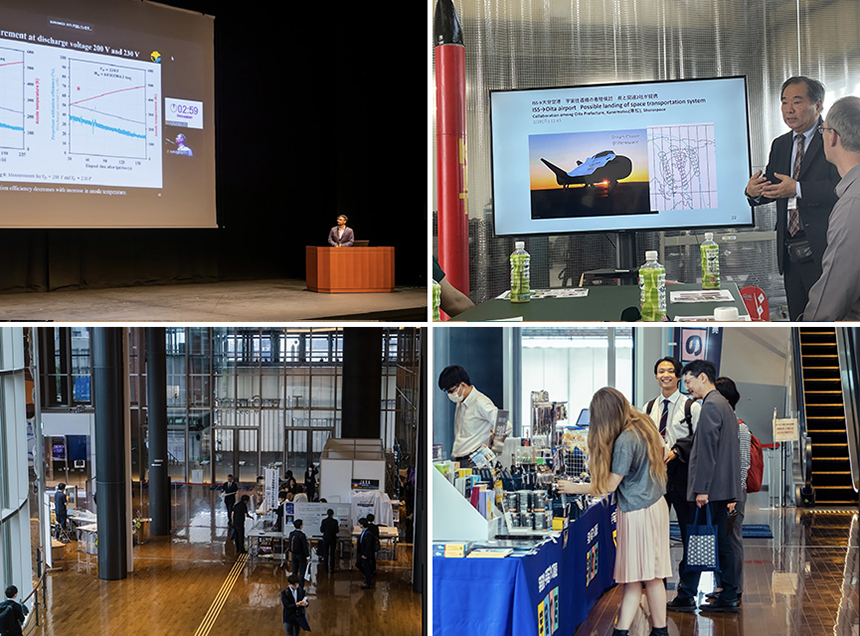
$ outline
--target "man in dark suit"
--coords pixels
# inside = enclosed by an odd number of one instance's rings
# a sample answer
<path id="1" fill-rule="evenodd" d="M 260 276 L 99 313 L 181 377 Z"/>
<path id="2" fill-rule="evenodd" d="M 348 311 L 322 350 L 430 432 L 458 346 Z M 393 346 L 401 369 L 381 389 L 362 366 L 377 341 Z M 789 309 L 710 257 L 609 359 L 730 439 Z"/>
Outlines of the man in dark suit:
<path id="1" fill-rule="evenodd" d="M 295 519 L 293 523 L 295 529 L 289 536 L 289 544 L 292 555 L 292 574 L 299 577 L 299 585 L 303 590 L 305 570 L 311 559 L 310 551 L 306 535 L 302 530 L 303 524 L 303 520 L 299 519 Z"/>
<path id="2" fill-rule="evenodd" d="M 308 602 L 305 598 L 305 592 L 299 585 L 299 578 L 295 575 L 288 576 L 288 588 L 282 591 L 281 596 L 283 608 L 283 620 L 286 626 L 286 632 L 287 636 L 298 636 L 300 628 L 310 632 L 305 613 Z"/>
<path id="3" fill-rule="evenodd" d="M 373 586 L 372 577 L 376 567 L 375 563 L 376 553 L 375 546 L 376 540 L 373 534 L 369 529 L 367 519 L 363 517 L 358 521 L 362 528 L 358 543 L 358 557 L 356 562 L 356 566 L 365 578 L 365 583 L 361 589 L 371 589 Z"/>
<path id="4" fill-rule="evenodd" d="M 379 528 L 377 524 L 375 524 L 375 516 L 371 513 L 366 515 L 369 530 L 374 536 L 374 548 L 375 552 L 379 552 L 381 546 L 380 541 L 380 533 Z M 374 567 L 373 574 L 376 575 L 376 558 L 374 558 Z"/>
<path id="5" fill-rule="evenodd" d="M 331 229 L 328 239 L 329 245 L 336 248 L 345 247 L 352 247 L 354 243 L 354 234 L 352 229 L 346 226 L 347 218 L 344 214 L 337 217 L 337 225 Z"/>
<path id="6" fill-rule="evenodd" d="M 233 535 L 235 542 L 237 554 L 246 554 L 245 543 L 245 518 L 253 518 L 248 511 L 248 507 L 250 500 L 249 495 L 243 495 L 238 503 L 233 506 L 232 511 L 232 523 Z"/>
<path id="7" fill-rule="evenodd" d="M 339 524 L 338 520 L 333 517 L 333 509 L 327 509 L 327 517 L 322 520 L 320 530 L 323 537 L 322 549 L 324 566 L 327 571 L 333 573 L 335 570 L 335 559 Z"/>
<path id="8" fill-rule="evenodd" d="M 232 513 L 236 498 L 236 494 L 238 491 L 238 484 L 235 482 L 232 474 L 228 474 L 227 480 L 222 487 L 224 494 L 224 502 L 227 510 L 228 522 L 229 526 L 232 522 Z"/>
<path id="9" fill-rule="evenodd" d="M 67 513 L 67 497 L 65 493 L 66 483 L 59 483 L 54 495 L 56 520 L 58 526 L 56 535 L 58 539 L 62 537 L 62 531 L 66 529 Z"/>
<path id="10" fill-rule="evenodd" d="M 273 531 L 278 532 L 282 532 L 284 528 L 284 522 L 285 504 L 287 499 L 287 495 L 286 491 L 280 491 L 278 494 L 278 505 L 275 510 L 276 518 L 273 527 Z"/>
<path id="11" fill-rule="evenodd" d="M 838 170 L 825 159 L 821 134 L 818 130 L 824 95 L 824 86 L 816 80 L 801 76 L 789 78 L 782 86 L 781 96 L 783 120 L 792 131 L 775 139 L 772 144 L 767 166 L 763 174 L 759 171 L 751 177 L 745 190 L 749 203 L 754 206 L 775 201 L 777 206 L 777 256 L 779 272 L 783 275 L 791 321 L 797 320 L 807 304 L 809 291 L 821 274 L 829 217 L 837 198 L 834 190 L 840 179 Z"/>
<path id="12" fill-rule="evenodd" d="M 696 360 L 687 364 L 682 371 L 686 387 L 693 398 L 703 402 L 690 453 L 688 479 L 687 499 L 698 507 L 709 506 L 713 523 L 718 527 L 717 544 L 720 564 L 734 563 L 733 551 L 728 532 L 728 506 L 738 498 L 740 485 L 740 460 L 739 427 L 736 415 L 726 399 L 715 389 L 716 369 L 712 361 Z M 735 575 L 730 568 L 724 567 L 721 573 L 722 591 L 713 603 L 700 606 L 700 611 L 737 612 L 739 605 Z M 698 589 L 700 572 L 686 569 L 679 582 L 677 596 L 667 604 L 667 609 L 677 611 L 695 611 L 694 599 Z"/>

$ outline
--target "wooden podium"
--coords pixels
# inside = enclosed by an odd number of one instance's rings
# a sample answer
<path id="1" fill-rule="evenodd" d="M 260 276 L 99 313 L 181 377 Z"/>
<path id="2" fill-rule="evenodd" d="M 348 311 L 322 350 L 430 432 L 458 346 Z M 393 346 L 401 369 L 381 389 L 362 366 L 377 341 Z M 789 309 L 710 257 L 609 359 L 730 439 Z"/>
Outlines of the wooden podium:
<path id="1" fill-rule="evenodd" d="M 306 246 L 306 284 L 310 291 L 327 293 L 390 292 L 394 291 L 394 247 L 352 247 L 342 248 Z"/>

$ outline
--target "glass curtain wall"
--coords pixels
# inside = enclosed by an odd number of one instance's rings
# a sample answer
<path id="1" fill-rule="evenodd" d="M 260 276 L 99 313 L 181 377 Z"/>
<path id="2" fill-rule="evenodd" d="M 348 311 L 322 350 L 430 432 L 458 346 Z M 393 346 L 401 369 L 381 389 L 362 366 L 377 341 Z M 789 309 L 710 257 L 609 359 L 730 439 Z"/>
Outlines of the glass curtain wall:
<path id="1" fill-rule="evenodd" d="M 24 330 L 17 327 L 3 327 L 0 331 L 0 579 L 4 587 L 14 584 L 19 588 L 19 600 L 27 597 L 32 589 L 31 536 L 30 509 L 28 503 L 29 482 L 28 473 L 27 417 L 26 400 L 26 368 L 24 352 Z"/>
<path id="2" fill-rule="evenodd" d="M 524 424 L 524 436 L 529 433 L 525 429 L 526 423 L 531 426 L 531 392 L 544 390 L 548 392 L 550 401 L 567 403 L 570 424 L 575 423 L 580 411 L 588 407 L 592 396 L 600 388 L 611 385 L 621 391 L 628 399 L 633 400 L 633 331 L 631 327 L 617 328 L 522 328 L 522 404 L 521 420 Z"/>
<path id="3" fill-rule="evenodd" d="M 256 327 L 170 327 L 166 329 L 168 458 L 170 478 L 175 482 L 220 483 L 231 473 L 240 481 L 253 483 L 266 465 L 277 464 L 301 477 L 310 463 L 318 462 L 327 439 L 340 436 L 343 347 L 343 332 L 337 328 L 276 329 Z M 382 375 L 380 434 L 387 450 L 412 455 L 417 443 L 418 374 L 420 330 L 412 328 L 385 328 L 380 346 Z M 47 328 L 41 330 L 42 405 L 46 411 L 77 413 L 92 412 L 90 384 L 91 364 L 88 328 Z M 127 338 L 132 447 L 132 471 L 135 481 L 145 481 L 148 462 L 145 329 L 130 327 Z"/>

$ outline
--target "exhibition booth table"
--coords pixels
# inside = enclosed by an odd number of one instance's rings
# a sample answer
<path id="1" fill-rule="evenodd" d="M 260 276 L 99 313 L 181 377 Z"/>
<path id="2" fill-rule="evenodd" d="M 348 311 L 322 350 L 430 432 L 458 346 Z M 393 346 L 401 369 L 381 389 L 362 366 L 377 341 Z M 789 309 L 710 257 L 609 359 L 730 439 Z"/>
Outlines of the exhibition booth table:
<path id="1" fill-rule="evenodd" d="M 354 247 L 342 248 L 306 246 L 306 282 L 308 290 L 316 292 L 333 293 L 360 292 L 392 292 L 394 288 L 394 247 Z"/>
<path id="2" fill-rule="evenodd" d="M 399 532 L 397 528 L 384 526 L 377 526 L 379 531 L 380 550 L 377 554 L 377 559 L 386 558 L 390 560 L 396 560 L 396 549 L 399 536 Z M 354 526 L 352 530 L 352 536 L 355 546 L 355 552 L 354 557 L 358 559 L 358 541 L 363 530 L 362 526 Z"/>
<path id="3" fill-rule="evenodd" d="M 624 313 L 631 308 L 640 309 L 640 291 L 637 285 L 622 286 L 594 286 L 583 288 L 588 293 L 580 297 L 549 297 L 535 298 L 525 303 L 513 303 L 506 299 L 491 299 L 460 314 L 451 320 L 460 321 L 520 320 L 527 321 L 592 321 L 597 322 L 630 320 Z M 704 316 L 712 317 L 716 307 L 735 307 L 744 321 L 750 319 L 736 284 L 723 282 L 722 290 L 726 299 L 718 302 L 672 302 L 671 295 L 678 292 L 703 292 L 700 284 L 674 284 L 666 286 L 667 300 L 667 315 L 670 320 L 681 320 Z M 569 292 L 573 290 L 549 290 L 553 292 Z"/>
<path id="4" fill-rule="evenodd" d="M 604 499 L 588 507 L 577 520 L 570 522 L 568 529 L 540 546 L 535 553 L 501 558 L 459 558 L 433 557 L 433 623 L 435 636 L 445 636 L 449 634 L 479 634 L 483 636 L 559 636 L 572 634 L 602 594 L 614 585 L 615 543 L 615 506 Z"/>

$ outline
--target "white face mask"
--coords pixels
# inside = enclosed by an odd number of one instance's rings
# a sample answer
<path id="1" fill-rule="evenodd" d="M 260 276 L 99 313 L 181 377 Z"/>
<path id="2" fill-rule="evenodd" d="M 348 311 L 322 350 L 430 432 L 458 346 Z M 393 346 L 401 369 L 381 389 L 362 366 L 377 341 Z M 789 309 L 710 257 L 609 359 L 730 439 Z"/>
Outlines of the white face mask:
<path id="1" fill-rule="evenodd" d="M 460 389 L 458 386 L 458 389 L 452 392 L 447 394 L 449 399 L 454 403 L 458 404 L 462 402 L 464 398 L 460 394 Z"/>

